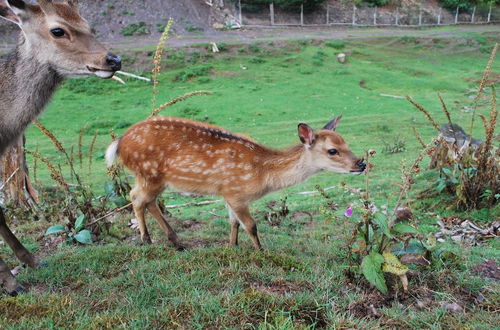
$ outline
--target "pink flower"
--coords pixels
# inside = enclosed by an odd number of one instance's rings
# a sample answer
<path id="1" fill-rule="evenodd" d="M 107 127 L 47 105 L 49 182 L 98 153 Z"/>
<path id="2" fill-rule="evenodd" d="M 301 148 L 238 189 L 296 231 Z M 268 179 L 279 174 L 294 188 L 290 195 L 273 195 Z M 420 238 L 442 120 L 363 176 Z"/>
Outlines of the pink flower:
<path id="1" fill-rule="evenodd" d="M 347 217 L 351 217 L 353 213 L 352 207 L 351 206 L 347 206 L 349 207 L 347 208 L 344 215 Z"/>

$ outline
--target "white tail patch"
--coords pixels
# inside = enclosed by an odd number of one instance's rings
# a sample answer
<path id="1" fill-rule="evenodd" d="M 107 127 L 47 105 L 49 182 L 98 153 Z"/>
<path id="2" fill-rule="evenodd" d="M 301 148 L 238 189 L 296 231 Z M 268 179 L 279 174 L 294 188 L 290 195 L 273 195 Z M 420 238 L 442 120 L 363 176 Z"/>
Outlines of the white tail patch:
<path id="1" fill-rule="evenodd" d="M 105 158 L 107 166 L 107 167 L 111 167 L 113 164 L 116 158 L 118 149 L 119 141 L 119 140 L 112 142 L 107 149 L 105 154 Z"/>

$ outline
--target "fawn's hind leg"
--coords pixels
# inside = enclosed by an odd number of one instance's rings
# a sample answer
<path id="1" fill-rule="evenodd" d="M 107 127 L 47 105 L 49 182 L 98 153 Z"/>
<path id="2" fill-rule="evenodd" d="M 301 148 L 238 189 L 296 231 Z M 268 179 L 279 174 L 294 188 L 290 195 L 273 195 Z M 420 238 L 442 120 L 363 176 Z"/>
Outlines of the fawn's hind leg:
<path id="1" fill-rule="evenodd" d="M 168 238 L 174 245 L 178 250 L 183 250 L 184 246 L 179 243 L 177 235 L 173 229 L 168 223 L 164 217 L 157 203 L 156 199 L 151 202 L 147 204 L 147 209 L 156 220 L 167 236 Z"/>
<path id="2" fill-rule="evenodd" d="M 240 222 L 237 216 L 230 206 L 226 202 L 226 206 L 229 214 L 229 218 L 231 226 L 230 241 L 230 245 L 238 245 L 238 231 L 240 226 Z"/>
<path id="3" fill-rule="evenodd" d="M 253 242 L 255 249 L 259 250 L 262 248 L 257 234 L 257 226 L 249 211 L 248 205 L 240 205 L 233 203 L 234 204 L 229 203 L 231 208 L 236 215 L 240 223 L 244 228 L 245 230 L 250 236 Z"/>
<path id="4" fill-rule="evenodd" d="M 152 242 L 148 231 L 146 226 L 145 217 L 145 209 L 149 203 L 155 200 L 158 194 L 162 191 L 162 187 L 156 186 L 150 183 L 139 177 L 136 178 L 137 182 L 135 187 L 131 190 L 130 195 L 132 202 L 134 211 L 139 224 L 140 233 L 142 242 L 146 244 L 151 244 Z"/>

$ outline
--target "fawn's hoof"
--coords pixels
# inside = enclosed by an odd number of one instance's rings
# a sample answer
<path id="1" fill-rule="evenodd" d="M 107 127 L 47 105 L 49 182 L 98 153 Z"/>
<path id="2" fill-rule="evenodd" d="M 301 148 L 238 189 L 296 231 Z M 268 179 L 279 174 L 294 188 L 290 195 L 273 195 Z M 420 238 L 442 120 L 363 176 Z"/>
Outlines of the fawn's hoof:
<path id="1" fill-rule="evenodd" d="M 9 291 L 10 296 L 15 297 L 19 295 L 27 293 L 28 291 L 21 286 L 18 286 L 16 289 L 10 292 Z"/>
<path id="2" fill-rule="evenodd" d="M 177 244 L 176 242 L 175 247 L 176 250 L 181 252 L 186 250 L 187 248 L 186 246 L 178 243 Z"/>
<path id="3" fill-rule="evenodd" d="M 37 266 L 40 268 L 48 267 L 49 265 L 48 263 L 44 261 L 40 261 Z"/>

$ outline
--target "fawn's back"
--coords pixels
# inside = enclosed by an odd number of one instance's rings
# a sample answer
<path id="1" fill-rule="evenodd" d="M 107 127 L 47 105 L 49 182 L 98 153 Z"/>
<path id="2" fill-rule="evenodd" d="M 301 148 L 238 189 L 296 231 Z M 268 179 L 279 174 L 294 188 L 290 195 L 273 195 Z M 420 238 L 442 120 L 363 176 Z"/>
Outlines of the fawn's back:
<path id="1" fill-rule="evenodd" d="M 118 153 L 124 165 L 142 179 L 151 184 L 166 186 L 170 186 L 179 190 L 202 194 L 221 195 L 232 195 L 243 190 L 247 193 L 252 192 L 258 196 L 263 176 L 261 169 L 263 160 L 271 154 L 278 152 L 266 148 L 246 137 L 230 133 L 219 127 L 179 118 L 167 117 L 158 117 L 141 122 L 130 128 L 120 140 Z"/>

